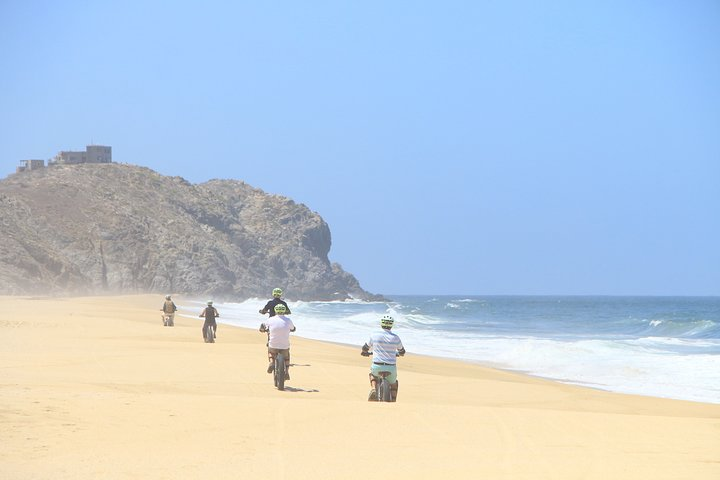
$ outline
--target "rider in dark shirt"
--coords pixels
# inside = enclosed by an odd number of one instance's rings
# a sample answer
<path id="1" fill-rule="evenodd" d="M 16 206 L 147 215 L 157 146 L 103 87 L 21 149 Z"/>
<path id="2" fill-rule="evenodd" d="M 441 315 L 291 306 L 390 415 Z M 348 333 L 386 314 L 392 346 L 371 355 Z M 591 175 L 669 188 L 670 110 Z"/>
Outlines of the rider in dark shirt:
<path id="1" fill-rule="evenodd" d="M 213 302 L 208 300 L 207 306 L 199 316 L 205 318 L 202 330 L 204 339 L 205 337 L 206 328 L 212 327 L 214 338 L 217 328 L 217 324 L 215 319 L 220 316 L 216 308 L 213 307 Z"/>
<path id="2" fill-rule="evenodd" d="M 274 308 L 276 305 L 281 304 L 285 306 L 287 315 L 292 314 L 286 302 L 280 298 L 283 292 L 280 288 L 276 288 L 272 290 L 273 299 L 269 300 L 263 309 L 259 310 L 259 313 L 263 314 L 269 313 L 269 316 L 272 317 L 276 315 Z"/>

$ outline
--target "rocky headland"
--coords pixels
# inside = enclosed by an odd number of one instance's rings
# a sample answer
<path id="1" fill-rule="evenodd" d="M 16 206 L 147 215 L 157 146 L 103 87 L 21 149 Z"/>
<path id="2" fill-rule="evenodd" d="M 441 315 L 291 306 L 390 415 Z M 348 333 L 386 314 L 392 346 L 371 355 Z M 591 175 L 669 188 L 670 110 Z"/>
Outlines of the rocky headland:
<path id="1" fill-rule="evenodd" d="M 148 168 L 125 164 L 98 164 L 61 165 L 13 174 L 0 181 L 0 294 L 86 295 L 116 293 L 178 293 L 190 295 L 211 295 L 218 299 L 240 299 L 268 296 L 273 287 L 281 286 L 291 299 L 321 300 L 354 298 L 367 300 L 381 298 L 362 289 L 355 277 L 327 258 L 332 243 L 328 224 L 316 213 L 286 197 L 268 194 L 241 181 L 233 180 L 213 180 L 200 184 L 192 184 L 180 177 L 164 176 Z"/>

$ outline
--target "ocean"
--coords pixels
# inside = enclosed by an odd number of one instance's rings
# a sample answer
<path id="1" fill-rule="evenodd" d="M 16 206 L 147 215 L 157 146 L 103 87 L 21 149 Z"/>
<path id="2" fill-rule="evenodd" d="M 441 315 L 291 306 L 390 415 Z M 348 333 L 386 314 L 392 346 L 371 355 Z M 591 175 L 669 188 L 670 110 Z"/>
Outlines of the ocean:
<path id="1" fill-rule="evenodd" d="M 399 335 L 409 353 L 456 359 L 555 380 L 609 391 L 720 404 L 720 297 L 634 297 L 588 296 L 419 296 L 393 296 L 390 302 L 314 302 L 288 301 L 297 330 L 296 336 L 351 345 L 360 348 L 385 313 L 397 319 L 393 331 Z M 220 323 L 256 329 L 264 318 L 258 312 L 268 299 L 254 299 L 239 303 L 215 304 L 221 314 Z M 201 311 L 203 304 L 188 302 L 182 308 Z M 398 374 L 402 376 L 402 359 Z"/>

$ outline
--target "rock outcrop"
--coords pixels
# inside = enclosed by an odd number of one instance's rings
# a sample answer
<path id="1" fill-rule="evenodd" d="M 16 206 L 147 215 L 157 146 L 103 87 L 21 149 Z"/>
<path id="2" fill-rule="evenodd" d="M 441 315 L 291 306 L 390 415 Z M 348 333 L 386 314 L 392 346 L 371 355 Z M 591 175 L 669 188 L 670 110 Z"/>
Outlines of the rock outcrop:
<path id="1" fill-rule="evenodd" d="M 213 295 L 217 299 L 239 299 L 268 296 L 273 287 L 281 286 L 291 299 L 371 299 L 376 297 L 363 290 L 353 276 L 328 260 L 331 238 L 329 227 L 319 215 L 285 197 L 267 194 L 238 180 L 213 180 L 200 184 L 192 184 L 179 177 L 166 177 L 144 167 L 114 163 L 105 164 L 65 165 L 13 174 L 0 182 L 0 294 L 90 294 L 151 292 Z"/>

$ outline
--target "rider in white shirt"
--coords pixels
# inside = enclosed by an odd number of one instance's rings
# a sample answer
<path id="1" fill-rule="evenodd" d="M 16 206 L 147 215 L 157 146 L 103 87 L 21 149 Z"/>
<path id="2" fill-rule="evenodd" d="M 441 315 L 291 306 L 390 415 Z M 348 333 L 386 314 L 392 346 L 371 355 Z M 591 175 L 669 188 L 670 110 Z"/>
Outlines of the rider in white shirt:
<path id="1" fill-rule="evenodd" d="M 390 373 L 387 378 L 391 386 L 391 393 L 392 401 L 396 401 L 398 389 L 396 357 L 405 355 L 405 350 L 399 337 L 391 331 L 394 324 L 394 318 L 388 315 L 386 315 L 381 318 L 380 322 L 382 330 L 374 332 L 370 337 L 367 343 L 363 345 L 361 354 L 369 357 L 371 349 L 374 357 L 369 376 L 370 380 L 371 390 L 368 397 L 368 401 L 372 401 L 376 399 L 376 390 L 379 377 L 378 372 L 383 371 L 389 371 Z"/>
<path id="2" fill-rule="evenodd" d="M 274 362 L 275 356 L 279 353 L 283 353 L 285 357 L 285 380 L 289 380 L 290 352 L 290 333 L 295 331 L 296 329 L 291 319 L 285 315 L 287 311 L 287 307 L 282 304 L 277 304 L 274 308 L 275 315 L 271 317 L 260 326 L 260 332 L 268 332 L 268 352 L 270 361 L 267 372 L 271 374 L 274 369 Z"/>

